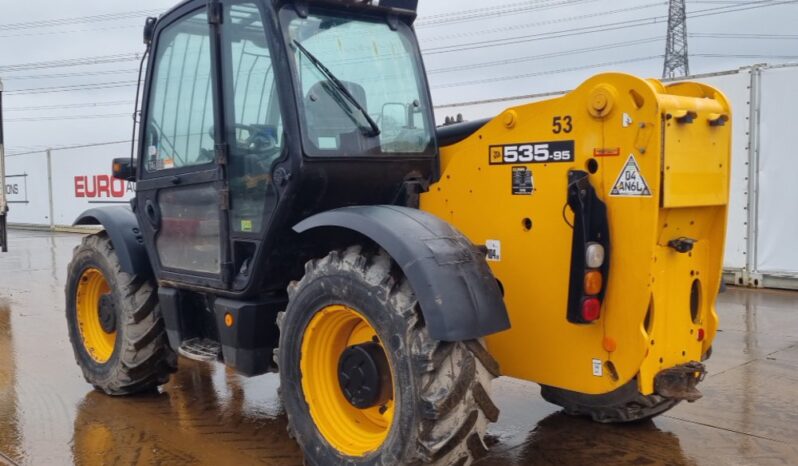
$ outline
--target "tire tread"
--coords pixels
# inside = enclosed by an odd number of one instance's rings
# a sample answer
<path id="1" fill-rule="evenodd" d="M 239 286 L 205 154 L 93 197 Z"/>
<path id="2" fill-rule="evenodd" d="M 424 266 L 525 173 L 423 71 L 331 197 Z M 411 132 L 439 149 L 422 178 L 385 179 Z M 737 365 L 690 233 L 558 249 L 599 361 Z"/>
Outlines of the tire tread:
<path id="1" fill-rule="evenodd" d="M 163 320 L 160 316 L 156 287 L 152 280 L 137 276 L 132 276 L 124 272 L 108 235 L 104 231 L 85 236 L 73 252 L 73 258 L 68 268 L 67 300 L 74 299 L 70 294 L 69 283 L 80 278 L 73 276 L 82 272 L 78 267 L 77 261 L 80 255 L 99 253 L 110 268 L 113 276 L 109 283 L 115 282 L 117 286 L 117 296 L 121 296 L 120 309 L 117 325 L 125 325 L 125 330 L 117 333 L 124 338 L 116 349 L 119 353 L 115 364 L 108 375 L 101 377 L 91 368 L 81 362 L 82 342 L 79 335 L 70 332 L 70 339 L 79 365 L 87 382 L 110 395 L 124 395 L 149 390 L 167 382 L 170 374 L 177 369 L 177 357 L 168 344 Z M 74 317 L 67 312 L 68 321 Z"/>
<path id="2" fill-rule="evenodd" d="M 347 249 L 332 251 L 323 258 L 310 260 L 305 263 L 305 275 L 288 286 L 289 299 L 292 299 L 314 280 L 329 274 L 353 274 L 357 280 L 368 284 L 378 298 L 386 303 L 386 309 L 396 313 L 407 322 L 404 340 L 408 342 L 412 371 L 417 377 L 417 401 L 420 413 L 415 445 L 408 445 L 395 464 L 445 464 L 470 465 L 488 450 L 483 439 L 488 423 L 498 419 L 499 410 L 491 400 L 487 389 L 492 379 L 499 374 L 498 364 L 479 341 L 451 342 L 439 342 L 430 338 L 414 294 L 407 280 L 385 251 L 368 252 L 360 246 L 352 246 Z M 285 327 L 286 313 L 279 313 L 277 323 L 281 330 Z M 288 415 L 288 430 L 296 435 L 293 416 Z M 275 359 L 281 354 L 277 348 Z M 297 438 L 301 445 L 304 439 Z"/>

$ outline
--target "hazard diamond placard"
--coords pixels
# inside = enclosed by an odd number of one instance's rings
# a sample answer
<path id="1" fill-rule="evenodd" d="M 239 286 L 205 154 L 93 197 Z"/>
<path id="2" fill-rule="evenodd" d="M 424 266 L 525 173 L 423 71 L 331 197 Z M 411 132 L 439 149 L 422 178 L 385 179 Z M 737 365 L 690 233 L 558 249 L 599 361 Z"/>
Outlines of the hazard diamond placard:
<path id="1" fill-rule="evenodd" d="M 651 196 L 651 192 L 647 184 L 633 155 L 631 153 L 608 195 L 613 196 L 640 197 Z"/>

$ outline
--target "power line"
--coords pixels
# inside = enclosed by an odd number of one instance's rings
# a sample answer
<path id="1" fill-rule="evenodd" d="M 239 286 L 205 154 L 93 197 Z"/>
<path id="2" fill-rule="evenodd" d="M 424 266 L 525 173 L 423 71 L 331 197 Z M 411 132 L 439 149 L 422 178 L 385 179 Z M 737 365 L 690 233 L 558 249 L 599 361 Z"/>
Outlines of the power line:
<path id="1" fill-rule="evenodd" d="M 620 60 L 612 61 L 601 63 L 577 66 L 552 70 L 506 76 L 494 77 L 482 79 L 457 82 L 431 86 L 433 88 L 447 88 L 478 84 L 490 83 L 494 83 L 498 81 L 512 80 L 531 77 L 563 73 L 573 71 L 589 69 L 628 63 L 648 61 L 662 58 L 662 55 L 653 55 L 651 56 L 642 57 Z"/>
<path id="2" fill-rule="evenodd" d="M 657 36 L 647 39 L 641 39 L 608 44 L 600 46 L 565 51 L 555 52 L 548 54 L 487 62 L 473 65 L 460 65 L 451 67 L 427 70 L 428 74 L 432 74 L 473 69 L 535 60 L 558 56 L 630 46 L 645 43 L 661 41 Z M 85 71 L 70 73 L 57 73 L 51 74 L 10 76 L 4 77 L 5 81 L 41 79 L 52 79 L 63 78 L 137 73 L 138 69 L 121 69 L 119 70 Z M 775 40 L 779 39 L 790 40 L 798 39 L 798 34 L 714 33 L 689 33 L 687 37 L 700 38 L 727 39 L 762 39 Z"/>
<path id="3" fill-rule="evenodd" d="M 20 111 L 34 111 L 49 110 L 72 109 L 94 107 L 130 105 L 134 103 L 129 100 L 118 100 L 116 101 L 93 102 L 85 103 L 80 103 L 60 105 L 29 106 L 25 107 L 18 107 L 4 108 L 3 110 L 7 112 Z"/>
<path id="4" fill-rule="evenodd" d="M 500 39 L 494 39 L 458 45 L 435 47 L 422 50 L 425 55 L 432 55 L 493 47 L 516 44 L 541 40 L 545 40 L 592 33 L 598 32 L 611 31 L 654 24 L 661 21 L 663 17 L 652 17 L 604 24 L 591 26 L 586 26 L 561 30 Z"/>
<path id="5" fill-rule="evenodd" d="M 747 4 L 749 0 L 740 0 L 736 1 L 730 0 L 691 0 L 690 3 L 693 4 L 715 4 L 738 5 Z"/>
<path id="6" fill-rule="evenodd" d="M 520 7 L 556 1 L 557 0 L 528 0 L 518 2 L 495 5 L 488 7 L 475 8 L 464 10 L 460 10 L 456 15 L 464 15 L 481 14 L 502 9 Z M 434 20 L 450 18 L 453 13 L 451 12 L 445 12 L 421 17 L 415 22 L 424 21 L 434 21 Z"/>
<path id="7" fill-rule="evenodd" d="M 423 29 L 424 28 L 440 26 L 504 16 L 532 11 L 538 11 L 556 8 L 563 6 L 570 6 L 579 4 L 595 2 L 599 0 L 540 0 L 534 1 L 522 2 L 465 10 L 455 13 L 449 12 L 420 18 L 415 22 L 414 27 Z"/>
<path id="8" fill-rule="evenodd" d="M 111 13 L 89 16 L 84 16 L 32 21 L 14 23 L 0 24 L 0 31 L 20 30 L 36 28 L 61 26 L 65 25 L 89 23 L 112 21 L 120 19 L 126 19 L 134 17 L 143 17 L 154 14 L 158 14 L 160 10 L 137 10 L 115 13 Z"/>
<path id="9" fill-rule="evenodd" d="M 558 57 L 566 55 L 578 54 L 596 51 L 600 51 L 618 48 L 627 47 L 649 43 L 658 42 L 662 40 L 659 36 L 650 38 L 619 42 L 577 49 L 554 52 L 532 56 L 520 57 L 463 65 L 428 70 L 427 74 L 434 74 L 461 71 L 520 63 Z"/>
<path id="10" fill-rule="evenodd" d="M 133 86 L 135 86 L 139 82 L 134 80 L 132 81 L 118 81 L 105 83 L 77 84 L 73 85 L 32 88 L 7 91 L 4 94 L 11 95 L 34 94 L 53 93 L 77 91 L 95 90 Z"/>
<path id="11" fill-rule="evenodd" d="M 701 10 L 689 11 L 687 13 L 687 18 L 693 18 L 709 16 L 720 14 L 763 8 L 774 6 L 793 4 L 798 3 L 796 0 L 778 1 L 763 0 L 759 1 L 740 3 L 741 7 L 734 6 L 711 8 Z M 722 9 L 723 11 L 715 12 Z"/>
<path id="12" fill-rule="evenodd" d="M 17 152 L 7 153 L 6 156 L 14 156 L 25 155 L 44 152 L 46 149 L 57 150 L 72 149 L 94 147 L 98 146 L 111 145 L 125 143 L 129 144 L 131 142 L 128 138 L 127 140 L 121 140 L 104 142 L 94 143 L 71 144 L 50 146 L 40 146 L 44 149 L 22 152 Z"/>
<path id="13" fill-rule="evenodd" d="M 702 38 L 733 39 L 784 39 L 788 40 L 793 39 L 798 39 L 798 34 L 767 34 L 745 33 L 689 33 L 687 37 Z"/>
<path id="14" fill-rule="evenodd" d="M 739 54 L 717 53 L 699 53 L 690 55 L 694 57 L 709 58 L 734 58 L 757 59 L 770 59 L 789 60 L 798 59 L 798 55 L 779 55 L 757 54 Z"/>
<path id="15" fill-rule="evenodd" d="M 26 37 L 65 34 L 88 32 L 99 32 L 112 30 L 113 31 L 120 29 L 139 28 L 143 28 L 143 25 L 118 25 L 107 27 L 64 30 L 47 31 L 27 32 L 0 35 L 0 38 Z"/>
<path id="16" fill-rule="evenodd" d="M 14 72 L 41 69 L 103 64 L 119 62 L 140 60 L 141 56 L 138 52 L 124 53 L 96 56 L 35 62 L 6 65 L 0 65 L 0 72 Z"/>
<path id="17" fill-rule="evenodd" d="M 45 74 L 39 75 L 15 76 L 4 77 L 4 81 L 21 80 L 44 79 L 50 79 L 74 77 L 92 76 L 137 73 L 138 69 L 126 69 L 124 70 L 113 70 L 91 71 L 85 71 L 70 73 Z"/>
<path id="18" fill-rule="evenodd" d="M 24 117 L 7 119 L 3 120 L 10 123 L 19 122 L 32 122 L 49 121 L 72 120 L 90 119 L 105 118 L 132 117 L 132 112 L 127 113 L 112 113 L 102 114 L 80 115 L 52 116 L 30 117 Z"/>
<path id="19" fill-rule="evenodd" d="M 482 30 L 461 32 L 425 39 L 425 41 L 434 42 L 449 39 L 496 33 L 505 33 L 517 29 L 528 30 L 534 27 L 543 26 L 604 16 L 661 6 L 667 3 L 663 1 L 656 2 L 627 8 L 603 11 L 553 19 L 517 25 L 509 26 L 504 25 L 500 27 Z"/>
<path id="20" fill-rule="evenodd" d="M 556 38 L 644 26 L 658 23 L 665 19 L 663 15 L 591 26 L 574 28 L 563 30 L 517 37 L 491 40 L 459 45 L 436 47 L 424 50 L 425 55 L 454 52 L 479 48 L 507 45 L 512 45 L 523 42 Z M 138 61 L 140 57 L 138 53 L 119 54 L 29 63 L 6 65 L 0 66 L 0 72 L 6 73 L 40 69 L 101 64 L 128 61 Z M 735 3 L 731 5 L 688 12 L 688 17 L 700 17 L 773 6 L 795 4 L 798 0 L 776 2 L 770 1 L 762 1 L 750 3 Z M 466 10 L 462 13 L 472 12 L 472 14 L 485 13 L 483 9 Z M 26 23 L 16 23 L 5 27 L 20 27 Z M 547 5 L 537 5 L 538 8 L 554 6 L 552 3 Z M 531 2 L 519 2 L 508 6 L 523 4 Z M 478 19 L 484 19 L 486 15 L 478 15 Z M 589 0 L 570 0 L 580 2 Z M 558 6 L 565 4 L 561 2 Z M 596 13 L 600 15 L 606 13 Z"/>
<path id="21" fill-rule="evenodd" d="M 497 39 L 493 39 L 463 44 L 427 48 L 423 50 L 425 55 L 430 55 L 509 45 L 515 45 L 519 43 L 585 34 L 631 28 L 661 23 L 668 17 L 665 16 L 653 16 L 655 17 L 640 18 L 590 26 L 586 26 L 541 33 Z M 710 16 L 754 9 L 798 3 L 798 0 L 787 0 L 778 2 L 754 2 L 741 7 L 718 7 L 698 10 L 687 14 L 688 18 Z"/>
<path id="22" fill-rule="evenodd" d="M 495 103 L 516 100 L 522 100 L 529 101 L 541 98 L 561 95 L 571 91 L 554 91 L 532 94 L 528 94 L 484 99 L 469 101 L 445 103 L 447 104 L 434 105 L 434 108 L 438 109 L 460 107 L 489 103 Z"/>

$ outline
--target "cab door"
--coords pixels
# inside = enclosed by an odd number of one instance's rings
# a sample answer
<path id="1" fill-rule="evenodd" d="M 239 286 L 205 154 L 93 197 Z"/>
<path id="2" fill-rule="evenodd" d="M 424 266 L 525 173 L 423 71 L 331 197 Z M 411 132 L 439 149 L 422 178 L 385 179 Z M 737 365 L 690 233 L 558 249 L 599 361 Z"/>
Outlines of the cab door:
<path id="1" fill-rule="evenodd" d="M 218 24 L 210 23 L 205 2 L 196 1 L 184 4 L 159 22 L 155 34 L 144 92 L 139 154 L 136 211 L 156 275 L 161 280 L 220 289 L 228 289 L 231 278 L 228 217 L 228 192 L 225 179 L 226 148 L 222 110 L 220 103 L 221 83 L 217 64 L 219 55 Z"/>
<path id="2" fill-rule="evenodd" d="M 232 286 L 236 292 L 246 288 L 258 270 L 259 257 L 264 256 L 264 240 L 272 234 L 272 218 L 278 203 L 278 191 L 271 178 L 275 165 L 287 157 L 278 86 L 280 79 L 277 75 L 273 49 L 268 39 L 274 35 L 273 26 L 263 19 L 269 17 L 263 3 L 250 0 L 225 0 L 221 5 L 220 65 L 223 95 L 226 146 L 228 151 L 227 172 L 230 205 L 229 214 L 231 247 L 234 276 Z"/>

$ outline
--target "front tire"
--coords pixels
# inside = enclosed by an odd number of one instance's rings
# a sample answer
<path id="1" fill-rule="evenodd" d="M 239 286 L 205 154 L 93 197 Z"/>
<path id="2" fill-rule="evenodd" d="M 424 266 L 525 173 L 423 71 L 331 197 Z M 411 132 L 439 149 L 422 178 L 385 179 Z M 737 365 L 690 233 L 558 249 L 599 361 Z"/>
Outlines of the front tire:
<path id="1" fill-rule="evenodd" d="M 487 451 L 483 438 L 488 422 L 496 421 L 499 411 L 489 397 L 490 382 L 498 373 L 498 365 L 478 341 L 440 342 L 430 338 L 414 294 L 404 277 L 385 252 L 366 254 L 357 246 L 343 251 L 334 251 L 322 259 L 308 261 L 303 279 L 290 285 L 288 309 L 278 317 L 281 337 L 277 357 L 281 380 L 281 395 L 287 413 L 290 431 L 302 448 L 309 464 L 396 465 L 425 463 L 467 465 Z M 388 364 L 382 381 L 390 384 L 387 397 L 366 408 L 356 408 L 341 388 L 340 364 L 345 350 L 364 344 L 373 349 L 372 343 L 378 344 Z"/>
<path id="2" fill-rule="evenodd" d="M 122 271 L 118 258 L 110 240 L 105 232 L 85 236 L 80 245 L 75 248 L 68 270 L 66 289 L 66 315 L 70 339 L 76 359 L 87 382 L 110 395 L 122 395 L 149 390 L 167 382 L 170 374 L 177 369 L 177 357 L 169 346 L 159 308 L 156 288 L 151 279 L 130 275 Z"/>

